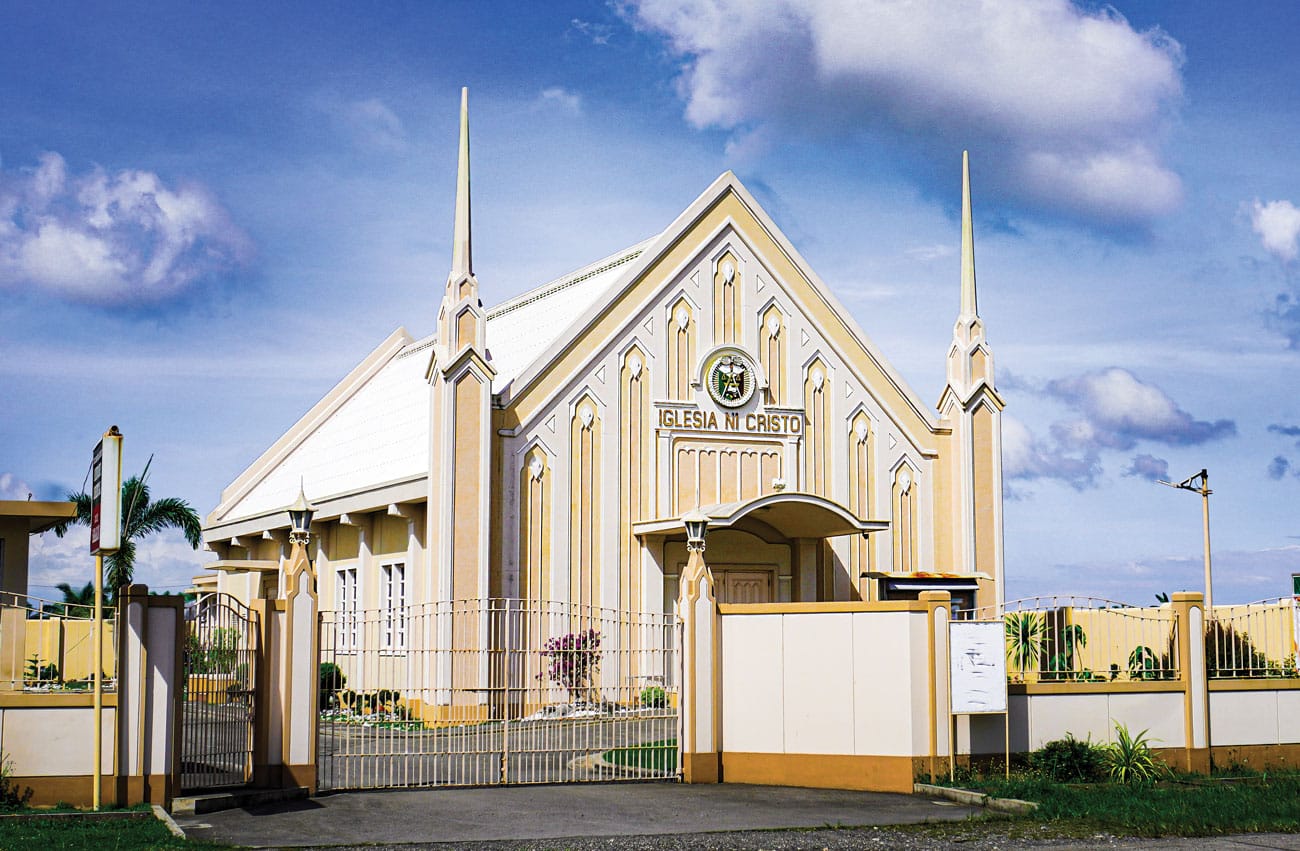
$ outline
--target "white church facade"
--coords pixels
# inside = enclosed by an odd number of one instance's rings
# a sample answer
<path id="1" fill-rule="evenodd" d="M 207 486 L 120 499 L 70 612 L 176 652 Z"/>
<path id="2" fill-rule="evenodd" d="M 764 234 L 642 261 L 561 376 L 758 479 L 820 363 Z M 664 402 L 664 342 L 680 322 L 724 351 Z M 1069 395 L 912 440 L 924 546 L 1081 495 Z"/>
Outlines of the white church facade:
<path id="1" fill-rule="evenodd" d="M 420 339 L 399 327 L 224 490 L 204 526 L 204 540 L 219 558 L 197 585 L 246 599 L 279 597 L 290 529 L 285 509 L 303 489 L 316 508 L 311 549 L 322 610 L 384 610 L 429 603 L 496 598 L 557 602 L 625 612 L 671 612 L 687 555 L 684 517 L 707 520 L 708 558 L 720 602 L 761 603 L 913 599 L 923 590 L 947 590 L 965 606 L 998 603 L 1003 589 L 1001 399 L 995 389 L 993 359 L 977 309 L 968 173 L 964 158 L 959 309 L 947 361 L 947 382 L 933 408 L 913 392 L 732 172 L 721 175 L 659 234 L 492 308 L 483 307 L 473 267 L 467 108 L 463 97 L 451 272 L 436 308 L 437 329 Z"/>

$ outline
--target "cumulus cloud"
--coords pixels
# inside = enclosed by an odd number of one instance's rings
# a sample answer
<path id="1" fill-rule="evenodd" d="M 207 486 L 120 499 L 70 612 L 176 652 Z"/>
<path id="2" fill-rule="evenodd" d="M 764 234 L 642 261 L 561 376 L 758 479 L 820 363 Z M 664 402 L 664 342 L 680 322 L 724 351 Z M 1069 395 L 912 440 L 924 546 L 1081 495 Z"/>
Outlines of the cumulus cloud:
<path id="1" fill-rule="evenodd" d="M 166 185 L 160 177 L 148 171 L 126 170 L 111 174 L 97 167 L 82 175 L 72 175 L 59 153 L 46 152 L 35 169 L 0 174 L 0 288 L 46 291 L 74 301 L 103 304 L 158 302 L 174 296 L 204 280 L 246 264 L 252 252 L 249 240 L 210 193 L 195 184 Z"/>
<path id="2" fill-rule="evenodd" d="M 1289 200 L 1279 200 L 1262 203 L 1257 198 L 1253 203 L 1251 214 L 1252 227 L 1260 238 L 1263 248 L 1284 263 L 1294 261 L 1300 248 L 1300 211 Z"/>
<path id="3" fill-rule="evenodd" d="M 538 105 L 542 107 L 550 107 L 571 115 L 580 115 L 582 110 L 582 102 L 581 95 L 560 87 L 549 87 L 541 91 L 538 97 Z"/>
<path id="4" fill-rule="evenodd" d="M 1169 481 L 1168 462 L 1164 459 L 1148 454 L 1141 454 L 1133 457 L 1129 467 L 1123 471 L 1125 476 L 1136 477 L 1151 481 Z"/>
<path id="5" fill-rule="evenodd" d="M 0 500 L 27 500 L 33 493 L 33 489 L 24 481 L 11 472 L 0 473 Z"/>
<path id="6" fill-rule="evenodd" d="M 1097 485 L 1102 471 L 1101 457 L 1103 451 L 1130 451 L 1142 442 L 1167 446 L 1195 445 L 1237 434 L 1233 420 L 1201 421 L 1180 407 L 1168 394 L 1154 384 L 1144 382 L 1125 369 L 1114 367 L 1037 384 L 1014 375 L 1004 385 L 1007 389 L 1030 393 L 1060 401 L 1071 411 L 1070 415 L 1051 424 L 1048 438 L 1038 438 L 1024 425 L 1005 415 L 1003 421 L 1003 476 L 1009 480 L 1055 479 L 1081 490 Z M 1147 453 L 1133 456 L 1122 474 L 1152 480 L 1169 478 L 1167 461 Z"/>
<path id="7" fill-rule="evenodd" d="M 50 531 L 30 538 L 29 559 L 29 587 L 31 596 L 58 601 L 61 596 L 54 587 L 64 582 L 78 588 L 93 580 L 93 560 L 89 553 L 89 527 L 77 525 L 70 528 L 62 539 Z M 134 581 L 161 590 L 179 590 L 189 585 L 193 577 L 205 571 L 205 563 L 216 558 L 214 553 L 193 550 L 178 531 L 166 530 L 138 541 Z"/>
<path id="8" fill-rule="evenodd" d="M 408 138 L 403 122 L 388 106 L 378 99 L 345 100 L 330 98 L 322 98 L 317 101 L 318 107 L 329 116 L 340 130 L 361 146 L 394 152 L 402 152 L 408 148 Z"/>
<path id="9" fill-rule="evenodd" d="M 1160 138 L 1181 97 L 1182 46 L 1159 30 L 1137 31 L 1111 7 L 1083 10 L 1066 0 L 1047 0 L 1032 4 L 932 0 L 904 3 L 874 0 L 630 0 L 620 9 L 636 28 L 662 35 L 683 66 L 678 85 L 692 125 L 731 130 L 733 146 L 752 148 L 750 137 L 773 138 L 794 132 L 879 133 L 895 137 L 947 135 L 1000 158 L 1000 189 L 1013 198 L 1062 214 L 1109 223 L 1143 222 L 1172 210 L 1182 199 L 1181 180 L 1161 161 Z"/>
<path id="10" fill-rule="evenodd" d="M 1046 392 L 1080 412 L 1083 417 L 1055 424 L 1053 432 L 1065 445 L 1086 446 L 1124 450 L 1132 449 L 1140 439 L 1174 446 L 1194 445 L 1236 434 L 1235 422 L 1225 419 L 1214 421 L 1197 420 L 1154 384 L 1144 383 L 1127 370 L 1117 367 L 1048 382 Z"/>
<path id="11" fill-rule="evenodd" d="M 1005 480 L 1035 480 L 1046 479 L 1060 481 L 1079 491 L 1095 486 L 1101 471 L 1099 456 L 1095 449 L 1072 453 L 1058 443 L 1040 441 L 1020 420 L 1004 414 L 1002 435 L 1003 453 L 1003 474 Z M 1023 495 L 1012 486 L 1005 494 L 1013 499 L 1020 499 Z"/>

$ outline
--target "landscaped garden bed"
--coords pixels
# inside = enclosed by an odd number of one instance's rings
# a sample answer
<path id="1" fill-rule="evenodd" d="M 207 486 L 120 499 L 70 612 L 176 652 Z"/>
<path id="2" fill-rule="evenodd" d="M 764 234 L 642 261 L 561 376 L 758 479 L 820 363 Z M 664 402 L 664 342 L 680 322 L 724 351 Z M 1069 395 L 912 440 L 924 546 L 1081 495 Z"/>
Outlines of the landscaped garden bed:
<path id="1" fill-rule="evenodd" d="M 943 775 L 928 782 L 972 790 L 995 798 L 1028 800 L 1038 805 L 1027 818 L 1050 822 L 1065 822 L 1137 836 L 1201 835 L 1270 831 L 1300 832 L 1300 771 L 1257 772 L 1234 769 L 1207 776 L 1181 774 L 1171 771 L 1152 753 L 1143 733 L 1132 735 L 1120 726 L 1113 744 L 1100 745 L 1070 737 L 1050 743 L 1012 766 L 1009 778 L 1002 766 L 989 766 L 986 771 L 959 768 L 954 776 Z"/>

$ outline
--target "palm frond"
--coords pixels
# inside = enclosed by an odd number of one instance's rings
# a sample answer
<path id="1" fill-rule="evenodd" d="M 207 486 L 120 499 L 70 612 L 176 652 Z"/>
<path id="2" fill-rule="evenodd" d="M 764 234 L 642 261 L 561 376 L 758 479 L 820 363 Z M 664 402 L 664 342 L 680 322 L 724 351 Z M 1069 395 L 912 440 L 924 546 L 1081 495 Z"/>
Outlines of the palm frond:
<path id="1" fill-rule="evenodd" d="M 184 500 L 177 498 L 163 498 L 144 506 L 143 510 L 138 510 L 137 516 L 132 518 L 132 527 L 130 537 L 134 538 L 172 528 L 179 529 L 193 548 L 197 549 L 201 541 L 201 523 L 195 510 Z"/>

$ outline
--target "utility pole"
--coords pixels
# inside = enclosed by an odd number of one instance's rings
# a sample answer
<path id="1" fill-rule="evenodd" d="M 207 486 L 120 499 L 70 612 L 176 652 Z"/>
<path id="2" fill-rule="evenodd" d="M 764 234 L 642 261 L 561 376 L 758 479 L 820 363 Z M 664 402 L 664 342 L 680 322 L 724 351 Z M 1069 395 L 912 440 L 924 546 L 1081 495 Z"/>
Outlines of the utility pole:
<path id="1" fill-rule="evenodd" d="M 1197 493 L 1202 496 L 1203 510 L 1204 569 L 1205 579 L 1205 590 L 1204 603 L 1207 618 L 1213 618 L 1212 596 L 1211 551 L 1209 517 L 1209 495 L 1213 492 L 1208 485 L 1208 472 L 1203 468 L 1200 472 L 1178 483 L 1158 480 L 1160 484 Z"/>

